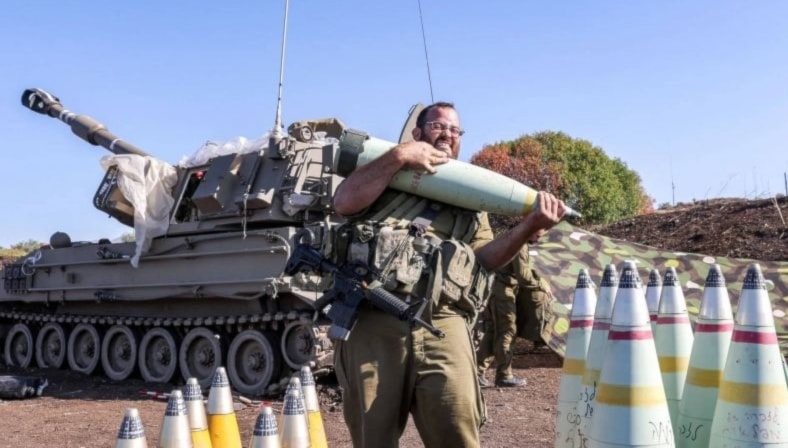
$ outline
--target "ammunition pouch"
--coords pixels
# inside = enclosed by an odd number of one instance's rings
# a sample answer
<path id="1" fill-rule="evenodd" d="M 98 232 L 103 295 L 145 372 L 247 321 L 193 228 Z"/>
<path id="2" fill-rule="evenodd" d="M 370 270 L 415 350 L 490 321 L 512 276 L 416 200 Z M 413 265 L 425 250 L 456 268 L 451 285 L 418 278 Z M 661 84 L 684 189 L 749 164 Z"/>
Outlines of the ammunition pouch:
<path id="1" fill-rule="evenodd" d="M 412 293 L 430 264 L 430 258 L 438 246 L 428 238 L 414 236 L 408 229 L 397 229 L 383 223 L 365 222 L 345 223 L 337 229 L 335 258 L 337 263 L 357 262 L 371 267 L 383 276 L 383 288 L 390 292 L 408 294 Z"/>
<path id="2" fill-rule="evenodd" d="M 392 292 L 411 293 L 415 284 L 421 279 L 423 270 L 427 265 L 422 255 L 416 251 L 412 243 L 414 238 L 407 229 L 394 229 L 388 225 L 379 229 L 372 265 L 377 269 L 382 269 L 381 273 L 385 275 L 384 289 Z"/>
<path id="3" fill-rule="evenodd" d="M 433 220 L 434 214 L 425 210 L 426 200 L 412 201 L 410 195 L 403 194 L 387 201 L 388 210 L 371 212 L 372 219 L 363 219 L 344 223 L 336 229 L 334 260 L 338 264 L 357 262 L 369 266 L 379 274 L 384 289 L 392 293 L 426 298 L 430 301 L 432 310 L 447 308 L 463 315 L 471 326 L 485 306 L 492 287 L 492 275 L 477 263 L 474 251 L 468 243 L 472 240 L 479 226 L 478 213 L 459 209 L 451 209 L 452 219 L 440 221 Z M 432 233 L 426 230 L 432 226 L 440 226 Z M 445 240 L 432 235 L 447 235 Z"/>
<path id="4" fill-rule="evenodd" d="M 350 244 L 348 248 L 349 251 L 347 261 L 363 263 L 365 265 L 371 265 L 371 254 L 374 254 L 376 240 L 374 239 L 376 230 L 374 226 L 366 223 L 361 223 L 354 226 L 352 229 Z"/>
<path id="5" fill-rule="evenodd" d="M 441 245 L 440 260 L 436 264 L 433 278 L 434 284 L 430 290 L 436 290 L 440 284 L 440 293 L 433 296 L 434 305 L 439 306 L 447 305 L 456 308 L 465 315 L 471 325 L 473 325 L 480 312 L 485 308 L 493 284 L 491 275 L 480 264 L 476 263 L 474 251 L 469 245 L 461 241 L 453 240 L 446 240 Z"/>

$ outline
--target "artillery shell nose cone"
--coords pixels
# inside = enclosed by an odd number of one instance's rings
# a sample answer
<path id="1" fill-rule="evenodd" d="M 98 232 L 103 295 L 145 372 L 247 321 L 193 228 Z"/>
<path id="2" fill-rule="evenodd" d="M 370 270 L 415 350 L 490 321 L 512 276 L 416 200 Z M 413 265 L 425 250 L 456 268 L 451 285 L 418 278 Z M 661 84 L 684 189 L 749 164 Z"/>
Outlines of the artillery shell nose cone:
<path id="1" fill-rule="evenodd" d="M 652 333 L 656 331 L 656 326 L 660 304 L 660 300 L 663 290 L 662 279 L 657 269 L 652 269 L 649 274 L 649 281 L 646 288 L 645 295 L 648 310 L 650 315 L 652 329 Z"/>
<path id="2" fill-rule="evenodd" d="M 625 261 L 617 291 L 611 324 L 627 327 L 649 325 L 649 315 L 645 299 L 638 274 L 633 261 Z"/>
<path id="3" fill-rule="evenodd" d="M 749 265 L 744 281 L 742 289 L 766 289 L 765 284 L 764 278 L 761 271 L 760 265 L 756 263 L 753 263 Z"/>
<path id="4" fill-rule="evenodd" d="M 685 298 L 674 267 L 669 267 L 666 272 L 665 278 L 659 302 L 659 315 L 674 315 L 681 314 L 686 315 L 687 311 Z"/>
<path id="5" fill-rule="evenodd" d="M 211 388 L 218 387 L 228 387 L 230 386 L 228 377 L 226 371 L 224 367 L 217 367 L 214 375 L 212 381 Z"/>
<path id="6" fill-rule="evenodd" d="M 294 389 L 291 391 L 289 387 L 285 397 L 285 404 L 283 410 L 283 415 L 300 415 L 305 413 L 301 392 Z"/>
<path id="7" fill-rule="evenodd" d="M 288 384 L 286 391 L 286 394 L 291 392 L 295 392 L 302 395 L 301 382 L 298 376 L 292 376 L 289 381 Z"/>
<path id="8" fill-rule="evenodd" d="M 257 417 L 253 433 L 255 437 L 259 437 L 278 436 L 279 433 L 275 414 L 273 413 L 273 409 L 269 406 L 262 406 Z"/>
<path id="9" fill-rule="evenodd" d="M 680 284 L 677 274 L 674 267 L 668 267 L 666 270 L 664 279 L 663 283 L 663 287 L 676 286 Z"/>
<path id="10" fill-rule="evenodd" d="M 650 287 L 662 286 L 662 280 L 658 270 L 654 269 L 653 268 L 650 272 L 647 286 Z"/>
<path id="11" fill-rule="evenodd" d="M 314 377 L 309 366 L 302 366 L 299 373 L 300 375 L 300 380 L 303 387 L 314 386 L 315 382 Z"/>
<path id="12" fill-rule="evenodd" d="M 764 279 L 758 264 L 753 263 L 748 268 L 743 284 L 739 300 L 735 321 L 737 325 L 746 326 L 769 327 L 774 327 L 774 320 L 770 301 L 765 286 Z"/>
<path id="13" fill-rule="evenodd" d="M 705 280 L 705 287 L 725 287 L 726 285 L 725 279 L 718 264 L 712 264 Z"/>
<path id="14" fill-rule="evenodd" d="M 611 318 L 617 292 L 619 280 L 615 266 L 609 263 L 605 268 L 599 291 L 594 317 L 595 321 L 599 321 L 609 325 L 610 319 Z"/>
<path id="15" fill-rule="evenodd" d="M 707 276 L 701 301 L 701 306 L 698 316 L 699 320 L 720 321 L 726 321 L 731 325 L 733 317 L 729 295 L 726 286 L 726 282 L 719 265 L 713 263 Z"/>
<path id="16" fill-rule="evenodd" d="M 579 272 L 574 293 L 571 315 L 571 319 L 586 318 L 593 316 L 596 305 L 597 299 L 593 284 L 588 273 L 587 269 L 583 268 Z"/>
<path id="17" fill-rule="evenodd" d="M 600 286 L 603 287 L 612 287 L 618 285 L 618 277 L 615 265 L 609 263 L 604 269 L 603 275 Z"/>
<path id="18" fill-rule="evenodd" d="M 193 377 L 188 379 L 183 391 L 184 401 L 193 401 L 198 400 L 202 401 L 203 397 L 202 395 L 201 388 L 197 379 Z"/>
<path id="19" fill-rule="evenodd" d="M 147 444 L 143 425 L 137 408 L 127 408 L 124 415 L 117 437 L 116 448 L 147 448 Z"/>
<path id="20" fill-rule="evenodd" d="M 577 278 L 576 285 L 576 289 L 583 289 L 592 287 L 592 283 L 589 275 L 587 269 L 582 268 L 579 273 Z"/>
<path id="21" fill-rule="evenodd" d="M 621 289 L 640 288 L 640 280 L 635 263 L 632 261 L 625 261 L 623 266 L 621 275 L 619 279 L 618 288 Z"/>
<path id="22" fill-rule="evenodd" d="M 186 415 L 187 413 L 186 407 L 181 390 L 176 389 L 171 392 L 167 405 L 165 412 L 165 416 L 177 416 Z"/>

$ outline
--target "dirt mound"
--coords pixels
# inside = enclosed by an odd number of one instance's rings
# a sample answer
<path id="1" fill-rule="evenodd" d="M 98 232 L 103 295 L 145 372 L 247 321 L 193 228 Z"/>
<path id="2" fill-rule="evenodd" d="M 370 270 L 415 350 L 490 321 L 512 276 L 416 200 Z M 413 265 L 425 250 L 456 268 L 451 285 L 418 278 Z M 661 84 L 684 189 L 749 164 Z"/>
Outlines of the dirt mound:
<path id="1" fill-rule="evenodd" d="M 699 201 L 689 204 L 682 204 L 648 214 L 606 225 L 590 226 L 588 230 L 610 237 L 652 246 L 665 250 L 738 258 L 748 258 L 767 261 L 788 261 L 788 197 L 754 200 L 724 198 Z"/>

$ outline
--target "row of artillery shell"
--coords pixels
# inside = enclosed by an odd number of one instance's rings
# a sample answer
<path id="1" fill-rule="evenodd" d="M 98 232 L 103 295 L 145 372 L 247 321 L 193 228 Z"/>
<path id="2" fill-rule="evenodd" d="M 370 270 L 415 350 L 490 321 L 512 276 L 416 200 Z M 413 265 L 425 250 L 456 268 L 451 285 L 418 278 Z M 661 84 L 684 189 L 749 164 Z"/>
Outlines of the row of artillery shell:
<path id="1" fill-rule="evenodd" d="M 785 364 L 778 347 L 771 306 L 759 265 L 753 264 L 747 270 L 734 325 L 728 293 L 719 266 L 712 265 L 707 277 L 700 311 L 693 331 L 678 278 L 673 268 L 667 268 L 664 283 L 656 271 L 652 271 L 644 294 L 634 262 L 625 262 L 619 279 L 614 265 L 606 266 L 597 296 L 585 269 L 579 273 L 573 303 L 558 402 L 555 447 L 586 446 L 592 447 L 645 446 L 721 447 L 726 446 L 788 446 L 788 393 Z"/>
<path id="2" fill-rule="evenodd" d="M 164 448 L 240 448 L 242 444 L 234 409 L 230 385 L 224 367 L 218 367 L 213 377 L 207 404 L 207 415 L 199 385 L 195 378 L 188 381 L 184 393 L 176 389 L 169 396 L 157 446 Z M 309 367 L 302 367 L 298 377 L 291 378 L 285 397 L 281 421 L 282 432 L 271 406 L 261 405 L 249 446 L 253 448 L 327 448 L 327 441 L 320 413 L 314 379 Z M 136 408 L 127 408 L 116 441 L 116 448 L 148 448 L 141 418 Z"/>

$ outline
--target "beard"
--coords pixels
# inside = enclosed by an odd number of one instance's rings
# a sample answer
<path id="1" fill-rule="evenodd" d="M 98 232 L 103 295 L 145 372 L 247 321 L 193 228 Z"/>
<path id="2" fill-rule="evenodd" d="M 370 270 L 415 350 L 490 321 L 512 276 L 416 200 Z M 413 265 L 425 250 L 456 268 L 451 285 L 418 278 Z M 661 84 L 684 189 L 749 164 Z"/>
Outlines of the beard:
<path id="1" fill-rule="evenodd" d="M 430 139 L 429 133 L 422 131 L 422 138 L 419 140 L 430 144 L 437 149 L 446 153 L 451 158 L 456 158 L 459 152 L 459 145 L 460 147 L 459 140 L 446 137 L 440 134 Z"/>

